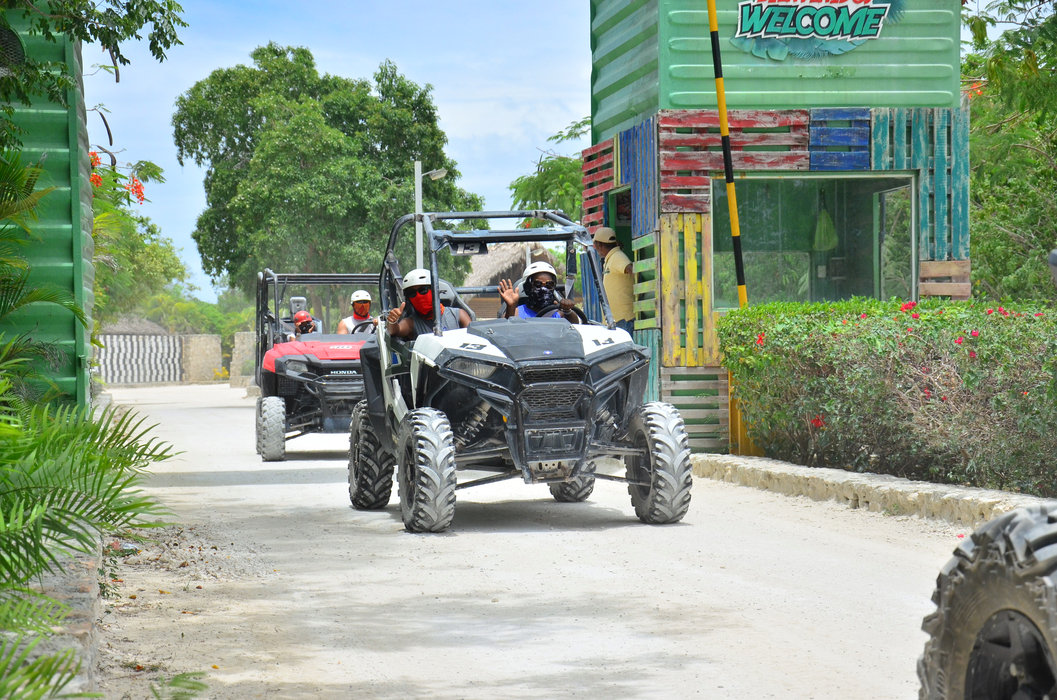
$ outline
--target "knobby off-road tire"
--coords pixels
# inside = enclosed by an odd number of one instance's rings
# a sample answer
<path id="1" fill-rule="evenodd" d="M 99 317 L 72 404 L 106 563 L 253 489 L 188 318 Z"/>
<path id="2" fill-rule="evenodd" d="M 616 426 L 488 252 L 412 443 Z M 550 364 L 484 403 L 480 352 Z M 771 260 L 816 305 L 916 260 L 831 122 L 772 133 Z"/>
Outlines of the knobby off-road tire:
<path id="1" fill-rule="evenodd" d="M 645 484 L 629 483 L 628 489 L 637 517 L 646 524 L 663 524 L 679 522 L 687 513 L 691 497 L 692 476 L 689 443 L 683 420 L 675 407 L 667 403 L 651 402 L 643 405 L 630 422 L 629 433 L 633 446 L 641 450 L 642 456 L 626 457 L 626 476 L 630 481 Z"/>
<path id="2" fill-rule="evenodd" d="M 395 458 L 383 449 L 374 433 L 367 411 L 367 401 L 361 401 L 353 409 L 350 424 L 350 452 L 348 468 L 349 494 L 352 505 L 358 510 L 375 510 L 384 508 L 390 502 L 395 466 Z"/>
<path id="3" fill-rule="evenodd" d="M 457 481 L 453 435 L 447 417 L 440 411 L 430 408 L 423 408 L 408 412 L 402 423 L 398 443 L 399 447 L 398 478 L 402 517 L 406 529 L 411 532 L 442 532 L 450 526 L 454 516 L 456 498 L 455 493 Z"/>
<path id="4" fill-rule="evenodd" d="M 923 620 L 922 629 L 931 636 L 918 663 L 921 700 L 984 698 L 992 700 L 1057 697 L 1057 596 L 1054 583 L 1057 576 L 1057 503 L 1007 513 L 980 527 L 969 540 L 963 543 L 940 573 L 932 599 L 938 609 Z"/>
<path id="5" fill-rule="evenodd" d="M 285 401 L 280 397 L 270 396 L 261 398 L 258 421 L 257 440 L 257 450 L 264 461 L 283 461 L 285 457 Z"/>
<path id="6" fill-rule="evenodd" d="M 585 465 L 578 476 L 565 482 L 553 482 L 548 484 L 550 492 L 555 500 L 559 502 L 583 502 L 591 495 L 595 486 L 595 464 L 592 462 Z"/>

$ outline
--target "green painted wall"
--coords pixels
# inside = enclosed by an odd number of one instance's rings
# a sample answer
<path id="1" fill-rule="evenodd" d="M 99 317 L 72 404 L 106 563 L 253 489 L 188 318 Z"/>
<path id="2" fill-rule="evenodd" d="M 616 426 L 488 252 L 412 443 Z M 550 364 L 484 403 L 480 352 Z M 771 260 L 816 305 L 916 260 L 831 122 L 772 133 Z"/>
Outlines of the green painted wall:
<path id="1" fill-rule="evenodd" d="M 765 39 L 734 39 L 739 17 L 739 0 L 716 0 L 727 105 L 731 109 L 782 109 L 828 107 L 958 107 L 959 99 L 960 4 L 954 0 L 876 0 L 869 6 L 891 6 L 878 38 L 861 41 L 857 46 L 845 41 Z M 596 143 L 652 115 L 659 109 L 715 109 L 716 103 L 706 0 L 591 0 L 592 104 Z M 818 54 L 811 57 L 796 57 L 798 51 Z M 849 9 L 863 6 L 848 2 Z"/>
<path id="2" fill-rule="evenodd" d="M 79 305 L 89 314 L 93 303 L 92 188 L 88 178 L 91 172 L 79 46 L 60 36 L 56 42 L 48 42 L 25 31 L 28 23 L 15 15 L 10 18 L 12 29 L 18 32 L 28 55 L 36 59 L 61 62 L 75 79 L 76 88 L 67 92 L 67 107 L 40 99 L 28 107 L 17 106 L 16 121 L 23 129 L 23 162 L 32 163 L 43 157 L 44 172 L 38 184 L 57 188 L 44 198 L 38 210 L 39 219 L 32 224 L 34 239 L 22 251 L 32 267 L 30 285 L 61 288 L 72 294 Z M 51 342 L 65 353 L 67 359 L 50 374 L 59 387 L 84 406 L 89 402 L 89 361 L 91 357 L 90 332 L 78 323 L 71 313 L 54 305 L 37 304 L 25 309 L 0 328 L 9 337 L 14 333 L 29 333 L 34 339 Z"/>

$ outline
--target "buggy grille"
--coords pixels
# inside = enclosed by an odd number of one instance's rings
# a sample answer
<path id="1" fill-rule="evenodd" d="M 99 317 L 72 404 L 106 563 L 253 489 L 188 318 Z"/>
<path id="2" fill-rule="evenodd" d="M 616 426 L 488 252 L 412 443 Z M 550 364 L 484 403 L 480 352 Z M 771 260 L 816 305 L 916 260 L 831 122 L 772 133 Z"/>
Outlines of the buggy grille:
<path id="1" fill-rule="evenodd" d="M 577 406 L 585 391 L 583 385 L 534 385 L 526 388 L 521 397 L 524 405 L 528 412 L 528 419 L 535 420 L 578 419 Z"/>
<path id="2" fill-rule="evenodd" d="M 297 394 L 301 383 L 287 377 L 279 375 L 278 380 L 278 394 L 281 396 L 293 396 Z"/>
<path id="3" fill-rule="evenodd" d="M 532 384 L 554 382 L 580 382 L 584 381 L 586 370 L 584 367 L 575 366 L 571 367 L 545 367 L 528 369 L 524 370 L 523 375 L 525 384 Z"/>

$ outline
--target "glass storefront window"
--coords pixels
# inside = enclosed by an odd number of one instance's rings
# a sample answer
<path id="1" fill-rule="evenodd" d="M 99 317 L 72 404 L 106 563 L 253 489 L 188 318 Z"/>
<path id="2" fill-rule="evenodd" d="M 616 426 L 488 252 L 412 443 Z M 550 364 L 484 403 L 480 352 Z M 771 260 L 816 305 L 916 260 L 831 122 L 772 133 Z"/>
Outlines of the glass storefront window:
<path id="1" fill-rule="evenodd" d="M 911 178 L 894 176 L 879 178 L 751 178 L 736 181 L 741 240 L 749 302 L 790 301 L 808 302 L 838 300 L 859 296 L 885 299 L 893 297 L 908 299 L 912 293 L 913 218 Z M 723 180 L 713 180 L 713 308 L 732 308 L 738 305 L 737 289 L 725 184 Z"/>

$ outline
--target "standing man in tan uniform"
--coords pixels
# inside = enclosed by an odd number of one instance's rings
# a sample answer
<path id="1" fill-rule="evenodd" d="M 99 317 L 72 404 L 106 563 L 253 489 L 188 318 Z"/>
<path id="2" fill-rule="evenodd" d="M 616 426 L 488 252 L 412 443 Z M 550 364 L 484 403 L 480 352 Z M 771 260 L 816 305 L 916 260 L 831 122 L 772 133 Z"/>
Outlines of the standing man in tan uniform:
<path id="1" fill-rule="evenodd" d="M 603 261 L 603 284 L 617 328 L 632 332 L 634 325 L 632 263 L 626 254 L 621 250 L 614 229 L 607 227 L 599 227 L 593 235 L 593 246 Z"/>

